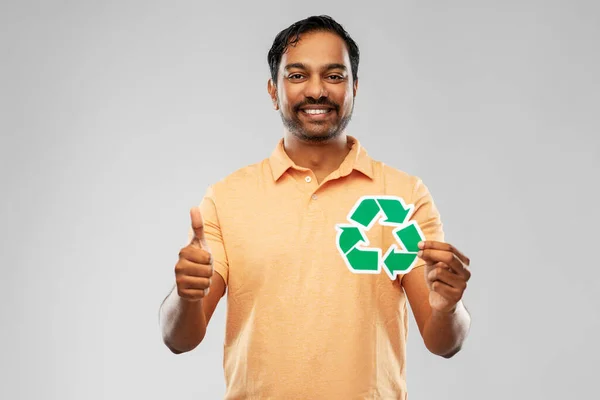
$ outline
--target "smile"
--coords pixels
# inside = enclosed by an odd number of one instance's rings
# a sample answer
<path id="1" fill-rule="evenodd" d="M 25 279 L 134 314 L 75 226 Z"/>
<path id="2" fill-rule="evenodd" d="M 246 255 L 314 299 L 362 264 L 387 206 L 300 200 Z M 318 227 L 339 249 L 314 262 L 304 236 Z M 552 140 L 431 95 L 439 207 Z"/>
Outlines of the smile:
<path id="1" fill-rule="evenodd" d="M 303 113 L 311 115 L 317 115 L 326 114 L 332 111 L 332 109 L 305 109 L 300 111 L 304 112 Z"/>

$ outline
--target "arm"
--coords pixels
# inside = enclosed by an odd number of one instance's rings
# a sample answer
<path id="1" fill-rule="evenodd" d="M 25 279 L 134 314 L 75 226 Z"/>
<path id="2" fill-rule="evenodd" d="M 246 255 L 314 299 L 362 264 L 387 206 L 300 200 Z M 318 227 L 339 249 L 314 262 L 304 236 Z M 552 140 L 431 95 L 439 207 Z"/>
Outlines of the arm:
<path id="1" fill-rule="evenodd" d="M 462 301 L 462 296 L 470 276 L 468 268 L 470 261 L 453 246 L 444 242 L 444 232 L 439 212 L 426 185 L 418 178 L 413 191 L 413 203 L 416 207 L 412 218 L 417 221 L 426 239 L 424 243 L 419 245 L 420 250 L 418 264 L 400 279 L 410 304 L 422 337 L 427 348 L 432 353 L 449 359 L 460 350 L 470 327 L 470 316 Z"/>
<path id="2" fill-rule="evenodd" d="M 204 338 L 208 324 L 213 314 L 220 299 L 224 295 L 225 289 L 225 283 L 220 274 L 216 273 L 212 277 L 208 293 L 206 296 L 198 301 L 191 301 L 179 296 L 176 284 L 170 293 L 164 300 L 161 305 L 159 313 L 159 323 L 161 328 L 163 340 L 165 344 L 173 353 L 178 354 L 190 351 L 197 347 Z"/>
<path id="3" fill-rule="evenodd" d="M 425 276 L 426 267 L 420 267 L 412 270 L 402 278 L 402 283 L 426 347 L 432 353 L 447 358 L 454 356 L 460 350 L 469 330 L 471 320 L 469 314 L 461 300 L 448 310 L 440 311 L 433 309 L 430 304 L 430 293 Z"/>
<path id="4" fill-rule="evenodd" d="M 179 252 L 179 261 L 175 267 L 176 285 L 160 306 L 159 319 L 163 340 L 167 347 L 175 354 L 191 351 L 199 345 L 204 338 L 208 324 L 218 304 L 226 289 L 228 273 L 228 263 L 216 209 L 212 187 L 210 187 L 199 206 L 190 211 L 192 225 L 188 232 L 188 245 Z"/>

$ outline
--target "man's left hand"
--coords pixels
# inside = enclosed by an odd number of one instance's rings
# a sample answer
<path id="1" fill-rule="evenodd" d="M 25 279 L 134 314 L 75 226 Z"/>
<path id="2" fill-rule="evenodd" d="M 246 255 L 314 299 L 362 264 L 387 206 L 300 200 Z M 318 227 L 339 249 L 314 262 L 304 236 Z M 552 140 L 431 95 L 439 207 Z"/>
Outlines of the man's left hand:
<path id="1" fill-rule="evenodd" d="M 469 269 L 470 260 L 456 248 L 450 244 L 437 241 L 424 241 L 419 244 L 419 251 L 418 256 L 426 262 L 425 272 L 425 278 L 430 291 L 429 298 L 429 302 L 432 309 L 443 313 L 452 313 L 456 308 L 458 303 L 461 299 L 471 276 Z"/>

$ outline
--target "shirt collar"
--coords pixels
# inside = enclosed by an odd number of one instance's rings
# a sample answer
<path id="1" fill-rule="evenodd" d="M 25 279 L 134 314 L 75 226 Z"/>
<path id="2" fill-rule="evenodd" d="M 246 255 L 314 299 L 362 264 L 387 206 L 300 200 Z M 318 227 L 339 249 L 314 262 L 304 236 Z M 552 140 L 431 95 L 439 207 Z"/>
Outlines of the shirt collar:
<path id="1" fill-rule="evenodd" d="M 352 147 L 350 151 L 338 169 L 339 176 L 346 176 L 353 170 L 357 170 L 373 180 L 373 170 L 372 161 L 364 148 L 354 136 L 347 135 L 348 144 Z M 285 151 L 283 144 L 283 137 L 278 142 L 269 159 L 270 164 L 274 181 L 276 181 L 290 168 L 301 170 L 303 169 L 296 165 L 289 157 Z"/>

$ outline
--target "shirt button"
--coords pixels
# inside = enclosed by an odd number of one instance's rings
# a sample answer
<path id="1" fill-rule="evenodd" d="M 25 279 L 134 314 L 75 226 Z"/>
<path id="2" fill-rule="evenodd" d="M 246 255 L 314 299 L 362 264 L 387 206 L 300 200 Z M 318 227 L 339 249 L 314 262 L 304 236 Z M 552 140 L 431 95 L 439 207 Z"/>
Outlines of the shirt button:
<path id="1" fill-rule="evenodd" d="M 307 183 L 311 182 L 311 180 L 312 180 L 310 176 L 307 176 L 306 175 L 305 180 Z"/>
<path id="2" fill-rule="evenodd" d="M 315 194 L 314 194 L 310 197 L 314 200 L 315 200 L 319 197 Z"/>

